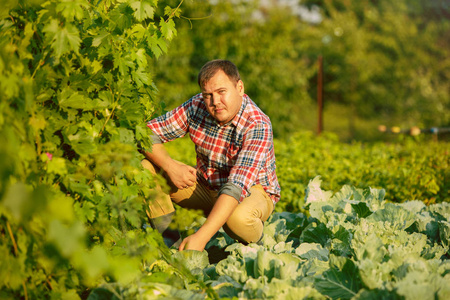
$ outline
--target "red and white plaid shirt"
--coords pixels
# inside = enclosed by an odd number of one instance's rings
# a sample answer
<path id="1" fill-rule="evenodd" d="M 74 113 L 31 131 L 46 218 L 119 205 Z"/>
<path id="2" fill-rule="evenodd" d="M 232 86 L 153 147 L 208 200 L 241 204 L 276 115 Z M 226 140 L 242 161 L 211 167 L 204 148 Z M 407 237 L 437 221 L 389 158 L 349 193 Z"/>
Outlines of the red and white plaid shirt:
<path id="1" fill-rule="evenodd" d="M 274 204 L 280 200 L 280 188 L 275 170 L 276 169 L 272 128 L 269 117 L 265 115 L 247 95 L 243 95 L 243 101 L 240 109 L 236 116 L 227 124 L 220 126 L 207 110 L 201 93 L 193 97 L 175 109 L 161 116 L 150 121 L 147 125 L 159 139 L 163 143 L 182 137 L 188 132 L 191 139 L 194 143 L 197 155 L 197 176 L 205 180 L 210 189 L 229 194 L 227 191 L 237 189 L 240 193 L 239 202 L 249 196 L 249 190 L 253 185 L 260 184 L 272 199 Z"/>

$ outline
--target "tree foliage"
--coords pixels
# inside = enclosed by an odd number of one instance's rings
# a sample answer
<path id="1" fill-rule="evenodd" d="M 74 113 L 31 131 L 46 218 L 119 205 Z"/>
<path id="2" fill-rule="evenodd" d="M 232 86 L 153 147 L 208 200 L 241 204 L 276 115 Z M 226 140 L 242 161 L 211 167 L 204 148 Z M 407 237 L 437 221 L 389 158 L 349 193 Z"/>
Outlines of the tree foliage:
<path id="1" fill-rule="evenodd" d="M 324 68 L 325 129 L 336 132 L 343 138 L 367 138 L 367 132 L 375 129 L 377 124 L 385 124 L 389 126 L 448 126 L 450 121 L 449 108 L 450 21 L 448 8 L 440 7 L 439 1 L 350 1 L 326 0 L 301 2 L 291 1 L 198 1 L 185 4 L 184 13 L 193 18 L 180 23 L 178 37 L 169 54 L 157 62 L 157 83 L 160 89 L 161 99 L 171 107 L 179 104 L 198 91 L 195 79 L 198 70 L 208 59 L 225 58 L 234 61 L 241 70 L 247 93 L 271 118 L 274 124 L 274 132 L 277 137 L 285 137 L 300 129 L 316 129 L 317 111 L 316 107 L 317 89 L 318 57 L 323 56 Z"/>
<path id="2" fill-rule="evenodd" d="M 1 253 L 0 272 L 1 298 L 50 298 L 75 299 L 104 281 L 126 284 L 142 276 L 141 269 L 166 255 L 160 235 L 140 229 L 145 217 L 144 201 L 153 198 L 150 191 L 155 181 L 150 179 L 150 173 L 141 171 L 138 144 L 147 150 L 151 147 L 145 122 L 157 108 L 154 102 L 156 88 L 153 82 L 151 62 L 167 52 L 169 43 L 176 34 L 174 19 L 176 10 L 166 7 L 168 13 L 157 14 L 157 1 L 150 0 L 70 1 L 37 1 L 8 1 L 0 10 L 0 211 Z"/>

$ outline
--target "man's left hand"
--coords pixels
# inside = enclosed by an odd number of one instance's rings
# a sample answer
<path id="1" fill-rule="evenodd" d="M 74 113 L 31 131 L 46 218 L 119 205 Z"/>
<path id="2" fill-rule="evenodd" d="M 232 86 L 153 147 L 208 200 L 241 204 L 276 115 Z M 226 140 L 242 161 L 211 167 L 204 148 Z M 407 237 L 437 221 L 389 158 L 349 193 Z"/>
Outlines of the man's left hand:
<path id="1" fill-rule="evenodd" d="M 192 250 L 203 251 L 208 241 L 209 240 L 204 239 L 200 234 L 196 233 L 194 233 L 183 240 L 179 247 L 179 251 L 188 250 Z"/>
<path id="2" fill-rule="evenodd" d="M 205 222 L 197 232 L 189 236 L 183 240 L 179 248 L 180 251 L 185 250 L 194 250 L 203 251 L 205 247 L 208 242 L 214 235 L 226 222 L 235 209 L 238 205 L 238 201 L 234 198 L 226 194 L 221 194 L 218 198 Z"/>

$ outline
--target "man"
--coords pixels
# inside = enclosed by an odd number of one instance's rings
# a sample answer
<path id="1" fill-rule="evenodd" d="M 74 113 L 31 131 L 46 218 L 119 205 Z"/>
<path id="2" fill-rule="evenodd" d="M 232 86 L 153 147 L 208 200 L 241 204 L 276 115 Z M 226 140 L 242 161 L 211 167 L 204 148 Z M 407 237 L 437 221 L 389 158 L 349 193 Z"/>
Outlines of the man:
<path id="1" fill-rule="evenodd" d="M 275 204 L 280 198 L 280 188 L 276 174 L 272 127 L 269 119 L 244 92 L 244 86 L 236 66 L 228 60 L 214 60 L 204 64 L 197 77 L 201 92 L 173 110 L 149 122 L 148 126 L 153 132 L 153 152 L 146 152 L 143 166 L 153 172 L 162 172 L 167 179 L 171 188 L 170 196 L 153 200 L 149 205 L 149 216 L 152 226 L 162 233 L 165 238 L 171 238 L 168 228 L 174 212 L 173 201 L 182 207 L 204 210 L 207 219 L 197 232 L 185 238 L 179 246 L 179 250 L 189 249 L 202 251 L 213 235 L 222 227 L 229 236 L 244 243 L 257 242 L 262 238 L 263 224 L 272 212 Z M 197 164 L 195 168 L 173 160 L 165 150 L 162 144 L 183 136 L 188 133 L 195 146 L 197 157 Z"/>

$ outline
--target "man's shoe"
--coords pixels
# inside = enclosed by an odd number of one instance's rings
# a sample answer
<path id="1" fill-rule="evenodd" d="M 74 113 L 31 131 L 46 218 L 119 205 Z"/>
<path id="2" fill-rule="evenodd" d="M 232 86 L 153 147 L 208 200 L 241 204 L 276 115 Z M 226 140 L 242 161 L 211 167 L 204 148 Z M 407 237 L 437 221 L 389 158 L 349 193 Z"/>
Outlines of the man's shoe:
<path id="1" fill-rule="evenodd" d="M 177 230 L 170 229 L 169 226 L 173 218 L 174 212 L 158 217 L 154 218 L 149 218 L 150 224 L 151 227 L 161 233 L 165 244 L 168 247 L 174 247 L 178 248 L 182 241 L 179 231 Z"/>

